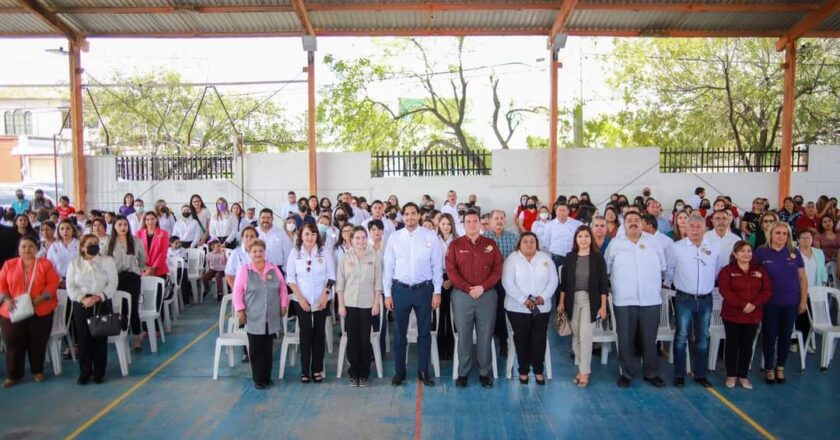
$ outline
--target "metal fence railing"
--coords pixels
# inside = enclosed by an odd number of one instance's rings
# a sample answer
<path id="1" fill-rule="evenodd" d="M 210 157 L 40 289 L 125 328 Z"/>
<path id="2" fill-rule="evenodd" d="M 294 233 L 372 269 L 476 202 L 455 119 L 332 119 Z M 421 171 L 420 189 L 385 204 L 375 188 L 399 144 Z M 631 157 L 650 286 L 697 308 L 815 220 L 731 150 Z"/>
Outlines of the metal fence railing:
<path id="1" fill-rule="evenodd" d="M 117 179 L 123 181 L 149 181 L 172 180 L 198 180 L 231 179 L 234 175 L 234 161 L 232 156 L 220 156 L 119 156 L 115 158 Z"/>
<path id="2" fill-rule="evenodd" d="M 371 154 L 371 176 L 375 178 L 384 177 L 421 177 L 444 176 L 467 176 L 490 175 L 492 170 L 492 153 L 488 151 L 475 151 L 465 152 L 443 151 L 420 152 L 406 151 L 395 151 L 391 152 L 376 152 Z"/>
<path id="3" fill-rule="evenodd" d="M 687 172 L 710 173 L 765 172 L 779 172 L 781 152 L 777 149 L 740 151 L 733 149 L 695 150 L 671 149 L 663 149 L 660 153 L 660 171 L 664 173 L 678 173 Z M 792 154 L 792 171 L 808 171 L 808 145 L 801 145 L 794 147 Z"/>

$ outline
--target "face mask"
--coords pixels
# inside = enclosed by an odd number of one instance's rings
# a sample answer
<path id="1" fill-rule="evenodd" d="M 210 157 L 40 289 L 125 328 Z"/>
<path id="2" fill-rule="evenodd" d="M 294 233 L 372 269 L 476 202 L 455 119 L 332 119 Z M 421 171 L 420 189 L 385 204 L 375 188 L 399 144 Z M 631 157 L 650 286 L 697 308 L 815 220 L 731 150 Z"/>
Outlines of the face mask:
<path id="1" fill-rule="evenodd" d="M 17 196 L 16 197 L 21 200 L 24 198 L 24 195 L 19 193 L 15 195 Z"/>
<path id="2" fill-rule="evenodd" d="M 218 210 L 223 212 L 226 211 L 227 207 L 227 205 L 222 203 L 223 204 L 218 204 L 217 207 Z"/>
<path id="3" fill-rule="evenodd" d="M 191 212 L 189 211 L 184 211 L 183 210 L 182 215 L 185 218 L 189 218 L 191 216 Z"/>
<path id="4" fill-rule="evenodd" d="M 291 232 L 295 231 L 296 227 L 297 226 L 293 223 L 287 223 L 286 226 L 286 231 Z"/>
<path id="5" fill-rule="evenodd" d="M 347 217 L 343 215 L 338 215 L 335 217 L 337 221 L 343 221 L 347 220 Z"/>
<path id="6" fill-rule="evenodd" d="M 677 211 L 679 211 L 683 210 L 685 206 L 682 204 L 678 204 L 674 206 Z"/>
<path id="7" fill-rule="evenodd" d="M 143 213 L 144 211 L 144 206 L 142 205 L 136 205 L 135 207 L 135 211 L 139 213 Z"/>
<path id="8" fill-rule="evenodd" d="M 644 193 L 643 191 L 643 196 L 646 197 L 650 197 L 651 193 L 649 191 L 645 191 Z"/>
<path id="9" fill-rule="evenodd" d="M 100 250 L 100 246 L 97 244 L 91 244 L 86 247 L 86 251 L 88 255 L 94 256 L 98 255 Z"/>
<path id="10" fill-rule="evenodd" d="M 395 220 L 397 216 L 397 214 L 392 212 L 387 215 L 387 218 L 391 220 Z"/>
<path id="11" fill-rule="evenodd" d="M 547 212 L 543 212 L 539 214 L 539 218 L 542 220 L 544 220 L 548 219 L 549 215 Z"/>
<path id="12" fill-rule="evenodd" d="M 458 215 L 461 216 L 465 215 L 466 213 L 466 211 L 464 210 L 458 210 Z"/>
<path id="13" fill-rule="evenodd" d="M 325 235 L 328 229 L 328 226 L 323 224 L 319 224 L 317 225 L 319 232 L 322 236 Z"/>
<path id="14" fill-rule="evenodd" d="M 570 203 L 569 208 L 573 210 L 577 209 L 579 205 L 577 204 L 571 204 Z"/>
<path id="15" fill-rule="evenodd" d="M 535 209 L 536 207 L 536 205 L 534 204 L 528 204 L 527 207 L 529 209 Z"/>

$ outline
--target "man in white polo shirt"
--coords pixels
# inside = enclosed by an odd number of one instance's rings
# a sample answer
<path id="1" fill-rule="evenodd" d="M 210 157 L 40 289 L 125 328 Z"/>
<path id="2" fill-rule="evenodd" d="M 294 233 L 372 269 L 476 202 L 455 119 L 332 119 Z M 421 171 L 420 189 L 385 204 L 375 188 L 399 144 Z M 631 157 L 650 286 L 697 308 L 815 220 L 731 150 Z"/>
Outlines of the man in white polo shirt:
<path id="1" fill-rule="evenodd" d="M 687 368 L 686 363 L 686 353 L 690 333 L 695 335 L 692 349 L 694 361 L 694 382 L 708 388 L 712 386 L 706 377 L 709 342 L 709 327 L 713 304 L 712 295 L 716 280 L 721 267 L 718 247 L 704 240 L 705 226 L 705 219 L 693 213 L 688 222 L 687 237 L 677 242 L 674 247 L 674 259 L 668 263 L 668 278 L 672 279 L 676 288 L 675 313 L 677 326 L 674 339 L 674 384 L 679 388 L 684 387 Z"/>
<path id="2" fill-rule="evenodd" d="M 605 254 L 607 269 L 610 275 L 618 338 L 621 375 L 617 383 L 620 388 L 629 388 L 638 365 L 634 355 L 634 343 L 638 333 L 641 337 L 643 356 L 643 379 L 658 388 L 665 386 L 665 382 L 659 377 L 656 339 L 662 300 L 661 295 L 662 275 L 667 269 L 664 253 L 660 244 L 652 235 L 642 233 L 642 219 L 639 213 L 629 210 L 624 217 L 625 235 L 615 237 L 609 244 Z"/>

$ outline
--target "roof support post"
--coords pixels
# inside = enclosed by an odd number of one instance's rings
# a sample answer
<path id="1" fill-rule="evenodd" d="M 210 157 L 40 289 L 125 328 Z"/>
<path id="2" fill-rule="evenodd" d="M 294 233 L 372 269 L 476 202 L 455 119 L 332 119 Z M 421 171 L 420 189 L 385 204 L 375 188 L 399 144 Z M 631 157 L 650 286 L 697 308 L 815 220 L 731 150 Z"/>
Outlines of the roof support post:
<path id="1" fill-rule="evenodd" d="M 307 117 L 308 149 L 308 157 L 309 193 L 317 195 L 317 167 L 316 134 L 316 112 L 315 79 L 315 57 L 316 41 L 314 36 L 310 37 L 304 37 L 304 48 L 307 52 L 307 66 L 305 70 L 307 73 L 308 95 L 308 113 Z"/>
<path id="2" fill-rule="evenodd" d="M 70 104 L 70 111 L 72 146 L 72 157 L 75 194 L 74 198 L 77 209 L 85 210 L 86 200 L 86 167 L 84 155 L 84 125 L 83 116 L 82 83 L 81 76 L 83 72 L 81 65 L 81 49 L 79 42 L 70 40 L 69 45 Z"/>
<path id="3" fill-rule="evenodd" d="M 784 70 L 784 81 L 781 138 L 780 166 L 779 171 L 779 189 L 778 193 L 779 205 L 780 207 L 784 198 L 790 196 L 791 183 L 793 135 L 796 74 L 796 40 L 791 40 L 786 43 L 785 52 L 785 61 L 782 66 Z"/>
<path id="4" fill-rule="evenodd" d="M 558 51 L 552 44 L 550 48 L 550 88 L 549 121 L 550 128 L 549 139 L 549 159 L 548 188 L 548 202 L 552 207 L 557 196 L 557 180 L 558 158 L 557 132 L 558 102 L 558 71 L 560 64 L 558 61 Z"/>

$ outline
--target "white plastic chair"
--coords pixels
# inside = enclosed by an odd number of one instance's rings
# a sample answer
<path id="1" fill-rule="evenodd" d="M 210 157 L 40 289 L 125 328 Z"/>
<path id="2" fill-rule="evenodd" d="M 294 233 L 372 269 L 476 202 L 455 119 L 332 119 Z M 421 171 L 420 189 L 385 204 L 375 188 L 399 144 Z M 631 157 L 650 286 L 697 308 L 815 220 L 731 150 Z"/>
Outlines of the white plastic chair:
<path id="1" fill-rule="evenodd" d="M 811 310 L 808 315 L 811 322 L 812 330 L 812 334 L 808 336 L 809 342 L 815 339 L 814 333 L 819 334 L 822 338 L 820 365 L 822 371 L 827 369 L 835 351 L 835 341 L 840 338 L 840 325 L 836 326 L 832 325 L 830 314 L 829 295 L 840 296 L 840 290 L 828 287 L 817 287 L 813 286 L 809 288 L 809 300 L 811 303 Z"/>
<path id="2" fill-rule="evenodd" d="M 709 334 L 710 336 L 707 367 L 710 372 L 716 370 L 716 364 L 721 343 L 726 338 L 725 330 L 721 314 L 723 299 L 716 287 L 712 292 L 713 298 L 713 305 L 710 319 Z"/>
<path id="3" fill-rule="evenodd" d="M 180 316 L 180 312 L 185 309 L 184 298 L 184 294 L 182 288 L 182 283 L 187 275 L 187 262 L 182 258 L 173 258 L 168 261 L 170 272 L 170 274 L 174 274 L 176 283 L 173 284 L 175 302 L 174 315 L 176 318 Z M 181 276 L 178 275 L 180 269 Z"/>
<path id="4" fill-rule="evenodd" d="M 116 350 L 122 376 L 127 376 L 129 372 L 128 366 L 131 362 L 131 352 L 129 344 L 128 329 L 121 331 L 119 335 L 108 337 L 108 343 L 115 345 Z M 123 314 L 128 319 L 130 319 L 131 313 L 131 295 L 126 292 L 117 290 L 112 298 L 113 312 L 117 314 Z M 122 313 L 123 302 L 127 303 L 127 309 L 126 313 Z"/>
<path id="5" fill-rule="evenodd" d="M 453 371 L 452 375 L 453 379 L 457 379 L 460 362 L 458 353 L 459 333 L 455 328 L 454 307 L 450 307 L 451 322 L 453 323 L 454 349 L 453 352 Z M 494 380 L 498 378 L 497 361 L 495 345 L 495 336 L 493 336 L 490 341 L 491 345 L 491 360 Z M 472 334 L 473 345 L 477 344 L 477 335 L 474 327 Z M 508 357 L 508 363 L 514 356 L 512 351 Z M 514 346 L 509 344 L 509 348 Z M 509 335 L 508 341 L 511 340 Z"/>
<path id="6" fill-rule="evenodd" d="M 611 344 L 615 344 L 617 352 L 618 348 L 618 342 L 616 328 L 615 313 L 613 312 L 612 297 L 611 295 L 607 297 L 610 315 L 608 320 L 601 320 L 595 327 L 593 331 L 593 343 L 599 343 L 601 350 L 601 364 L 605 366 L 608 362 L 608 358 L 611 348 Z"/>
<path id="7" fill-rule="evenodd" d="M 57 377 L 62 374 L 62 363 L 61 344 L 63 340 L 67 339 L 69 349 L 75 362 L 75 354 L 74 345 L 69 335 L 69 326 L 70 322 L 66 319 L 68 309 L 72 309 L 72 304 L 69 300 L 67 291 L 63 289 L 59 289 L 57 293 L 58 301 L 58 305 L 54 310 L 51 332 L 48 343 L 48 358 L 53 367 L 54 373 Z"/>
<path id="8" fill-rule="evenodd" d="M 161 341 L 165 343 L 165 331 L 161 312 L 162 306 L 162 297 L 164 286 L 164 279 L 154 276 L 141 276 L 141 302 L 138 306 L 140 309 L 138 314 L 141 322 L 146 324 L 151 350 L 152 353 L 157 353 L 157 333 L 155 330 L 155 322 L 157 322 L 160 330 Z M 158 299 L 161 299 L 161 306 L 158 308 Z"/>
<path id="9" fill-rule="evenodd" d="M 377 377 L 382 379 L 383 375 L 382 356 L 379 340 L 380 334 L 384 320 L 380 318 L 379 323 L 379 328 L 375 330 L 371 330 L 370 338 L 376 367 Z M 345 361 L 348 339 L 345 327 L 345 318 L 341 317 L 340 321 L 341 329 L 341 336 L 339 344 L 339 349 L 337 363 L 337 378 L 341 378 L 343 371 L 344 359 Z M 385 310 L 383 300 L 383 296 L 380 295 L 380 317 Z"/>
<path id="10" fill-rule="evenodd" d="M 826 263 L 826 266 L 828 286 L 836 289 L 840 289 L 840 280 L 837 276 L 837 267 L 836 262 L 833 261 Z"/>
<path id="11" fill-rule="evenodd" d="M 282 320 L 284 335 L 281 347 L 279 375 L 280 380 L 284 378 L 287 357 L 288 358 L 290 366 L 294 366 L 297 348 L 300 344 L 300 336 L 299 321 L 296 317 L 290 318 L 288 314 L 282 318 Z M 321 371 L 321 376 L 326 378 L 326 362 L 324 362 L 324 371 Z M 290 330 L 289 321 L 294 321 L 293 330 Z M 289 358 L 289 349 L 293 348 L 292 354 Z"/>
<path id="12" fill-rule="evenodd" d="M 669 362 L 673 364 L 673 356 L 675 336 L 675 329 L 672 327 L 670 319 L 671 313 L 671 298 L 675 296 L 676 293 L 672 290 L 663 288 L 661 291 L 662 305 L 660 311 L 660 318 L 657 333 L 656 342 L 667 342 L 669 345 Z"/>
<path id="13" fill-rule="evenodd" d="M 431 329 L 431 359 L 436 378 L 440 378 L 440 361 L 437 341 L 437 337 L 440 309 L 438 308 L 433 311 L 435 325 Z M 406 359 L 408 356 L 408 345 L 415 343 L 416 345 L 419 335 L 419 331 L 416 318 L 413 310 L 411 311 L 407 332 Z M 457 339 L 456 341 L 456 348 L 457 346 Z"/>
<path id="14" fill-rule="evenodd" d="M 220 357 L 222 347 L 226 347 L 229 366 L 233 368 L 235 363 L 234 358 L 234 351 L 233 347 L 241 346 L 248 347 L 248 342 L 247 333 L 243 330 L 234 325 L 230 325 L 225 326 L 225 322 L 228 316 L 228 307 L 229 305 L 233 316 L 232 296 L 228 295 L 222 298 L 218 321 L 219 335 L 216 339 L 213 366 L 213 380 L 217 380 L 218 376 Z"/>
<path id="15" fill-rule="evenodd" d="M 205 258 L 205 251 L 200 248 L 191 248 L 186 250 L 187 254 L 187 276 L 188 280 L 191 284 L 192 290 L 192 300 L 193 306 L 203 302 L 204 294 L 203 296 L 202 278 L 204 274 Z"/>
<path id="16" fill-rule="evenodd" d="M 515 354 L 514 331 L 505 313 L 505 317 L 508 334 L 507 343 L 510 350 L 506 362 L 506 378 L 511 380 Z M 545 362 L 545 375 L 546 379 L 552 379 L 552 364 L 551 357 L 550 344 L 547 340 L 546 347 L 544 364 Z M 457 366 L 453 370 L 453 375 L 457 377 Z M 495 357 L 495 349 L 494 351 L 494 359 Z"/>

